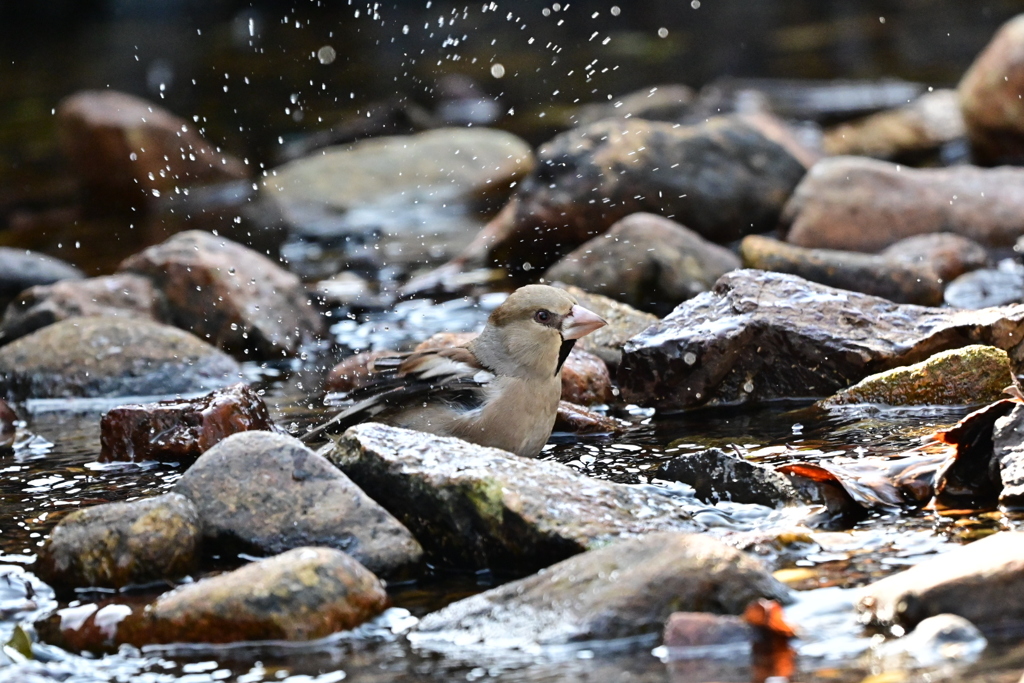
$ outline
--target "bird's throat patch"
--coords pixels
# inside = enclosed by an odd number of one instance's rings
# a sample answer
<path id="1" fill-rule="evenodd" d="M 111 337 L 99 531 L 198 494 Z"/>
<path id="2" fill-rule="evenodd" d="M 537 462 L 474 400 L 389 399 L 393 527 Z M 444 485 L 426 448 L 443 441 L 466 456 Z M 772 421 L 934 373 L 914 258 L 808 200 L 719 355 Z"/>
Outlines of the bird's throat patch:
<path id="1" fill-rule="evenodd" d="M 572 350 L 577 340 L 573 339 L 568 340 L 563 340 L 560 347 L 558 361 L 555 372 L 556 376 L 559 373 L 565 361 Z"/>

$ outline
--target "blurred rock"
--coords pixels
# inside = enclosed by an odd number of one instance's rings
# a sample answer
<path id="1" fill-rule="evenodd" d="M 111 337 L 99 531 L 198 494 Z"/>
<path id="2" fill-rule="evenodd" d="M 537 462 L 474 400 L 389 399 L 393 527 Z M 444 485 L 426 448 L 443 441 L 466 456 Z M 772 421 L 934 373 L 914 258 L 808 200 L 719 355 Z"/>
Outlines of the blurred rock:
<path id="1" fill-rule="evenodd" d="M 343 552 L 328 548 L 303 547 L 246 565 L 240 569 L 180 587 L 159 597 L 146 611 L 141 619 L 122 622 L 117 634 L 117 641 L 138 646 L 155 643 L 196 642 L 215 643 L 276 640 L 300 641 L 318 639 L 335 632 L 353 628 L 383 611 L 390 604 L 383 585 L 372 573 Z"/>
<path id="2" fill-rule="evenodd" d="M 1003 25 L 965 73 L 958 86 L 961 107 L 975 160 L 984 165 L 1018 164 L 1024 161 L 1024 81 L 1024 15 L 1019 15 Z"/>
<path id="3" fill-rule="evenodd" d="M 928 265 L 907 263 L 880 255 L 828 249 L 807 249 L 759 235 L 749 235 L 743 239 L 740 249 L 744 267 L 796 275 L 808 280 L 833 287 L 878 296 L 895 302 L 938 306 L 943 300 L 943 283 L 935 271 Z"/>
<path id="4" fill-rule="evenodd" d="M 897 639 L 884 642 L 876 648 L 875 653 L 884 669 L 889 670 L 950 665 L 960 668 L 966 663 L 974 661 L 986 649 L 987 641 L 978 629 L 970 621 L 953 614 L 940 614 L 923 620 L 908 634 Z"/>
<path id="5" fill-rule="evenodd" d="M 711 646 L 734 645 L 749 645 L 754 637 L 754 630 L 739 616 L 714 614 L 707 612 L 680 612 L 671 613 L 665 624 L 662 641 L 666 648 L 701 648 Z"/>
<path id="6" fill-rule="evenodd" d="M 723 501 L 778 507 L 797 501 L 799 496 L 786 477 L 765 466 L 750 462 L 737 455 L 728 454 L 715 448 L 675 457 L 661 465 L 655 475 L 659 479 L 682 482 L 692 486 L 700 500 L 713 504 Z"/>
<path id="7" fill-rule="evenodd" d="M 121 318 L 97 317 L 93 318 L 70 318 L 33 332 L 0 349 L 0 392 L 9 399 L 75 397 L 151 396 L 198 392 L 224 386 L 238 381 L 242 369 L 234 359 L 192 335 L 176 328 L 147 321 Z"/>
<path id="8" fill-rule="evenodd" d="M 1024 306 L 1012 306 L 972 311 L 961 311 L 896 304 L 886 300 L 811 283 L 796 276 L 742 269 L 723 276 L 713 290 L 680 305 L 672 314 L 627 342 L 616 377 L 624 400 L 665 410 L 781 398 L 828 396 L 878 371 L 919 361 L 940 351 L 978 343 L 1006 349 L 1016 370 L 1024 359 Z"/>
<path id="9" fill-rule="evenodd" d="M 944 145 L 964 137 L 966 132 L 957 92 L 949 89 L 940 89 L 922 95 L 911 103 L 897 109 L 880 112 L 859 120 L 843 123 L 826 130 L 823 141 L 824 151 L 830 155 L 864 156 L 897 161 L 915 161 L 937 152 Z"/>
<path id="10" fill-rule="evenodd" d="M 261 553 L 276 553 L 307 545 L 325 546 L 345 551 L 372 571 L 385 575 L 395 575 L 413 569 L 420 561 L 422 550 L 408 530 L 325 459 L 291 437 L 273 433 L 251 431 L 230 436 L 203 454 L 175 485 L 174 490 L 195 502 L 202 520 L 205 536 L 214 543 L 238 542 Z"/>
<path id="11" fill-rule="evenodd" d="M 19 419 L 14 410 L 9 406 L 7 402 L 0 399 L 0 448 L 6 448 L 14 444 Z"/>
<path id="12" fill-rule="evenodd" d="M 1017 303 L 1024 301 L 1024 267 L 1017 265 L 995 269 L 980 269 L 959 276 L 948 285 L 944 294 L 945 303 L 952 307 L 966 309 L 978 309 Z"/>
<path id="13" fill-rule="evenodd" d="M 139 318 L 161 323 L 170 323 L 170 317 L 165 300 L 149 279 L 137 275 L 122 274 L 70 281 L 63 281 L 48 285 L 36 285 L 22 292 L 7 308 L 0 323 L 0 332 L 4 341 L 12 341 L 43 327 L 71 317 L 112 317 Z"/>
<path id="14" fill-rule="evenodd" d="M 491 567 L 506 572 L 529 573 L 583 551 L 600 546 L 617 537 L 645 534 L 656 530 L 691 530 L 695 528 L 673 499 L 629 486 L 589 478 L 559 463 L 518 457 L 497 449 L 481 447 L 461 440 L 371 423 L 351 427 L 338 442 L 321 451 L 365 491 L 409 527 L 423 543 L 429 561 L 441 566 L 478 569 Z"/>
<path id="15" fill-rule="evenodd" d="M 797 188 L 783 211 L 781 221 L 788 228 L 787 241 L 798 246 L 876 252 L 903 238 L 926 233 L 952 231 L 988 247 L 1013 246 L 1021 231 L 1019 216 L 1024 212 L 1024 169 L 1010 168 L 982 169 L 968 166 L 928 169 L 915 169 L 886 162 L 855 157 L 836 157 L 821 161 L 812 168 Z"/>
<path id="16" fill-rule="evenodd" d="M 8 247 L 0 247 L 0 306 L 5 307 L 24 290 L 37 285 L 48 285 L 64 280 L 81 280 L 86 276 L 81 270 L 64 261 L 39 253 L 27 250 Z"/>
<path id="17" fill-rule="evenodd" d="M 953 233 L 944 232 L 924 234 L 906 238 L 892 244 L 880 252 L 881 256 L 901 262 L 931 267 L 943 282 L 948 283 L 964 273 L 986 267 L 989 262 L 989 255 L 986 249 L 975 241 Z"/>
<path id="18" fill-rule="evenodd" d="M 616 434 L 624 431 L 631 426 L 631 423 L 586 408 L 563 399 L 559 404 L 553 431 L 577 434 Z"/>
<path id="19" fill-rule="evenodd" d="M 127 259 L 119 270 L 149 277 L 167 299 L 175 324 L 237 356 L 260 360 L 295 355 L 303 345 L 310 342 L 323 332 L 324 322 L 298 278 L 267 258 L 225 238 L 199 231 L 186 231 Z"/>
<path id="20" fill-rule="evenodd" d="M 938 353 L 916 364 L 895 368 L 867 377 L 856 384 L 816 403 L 822 407 L 864 403 L 891 405 L 978 405 L 992 402 L 1005 398 L 1004 389 L 1015 382 L 1009 359 L 1005 351 L 991 346 L 972 345 Z"/>
<path id="21" fill-rule="evenodd" d="M 868 586 L 859 605 L 866 621 L 887 628 L 899 626 L 908 631 L 927 618 L 942 614 L 954 614 L 968 620 L 990 638 L 1000 636 L 1000 630 L 1024 620 L 1024 573 L 1020 570 L 1024 562 L 1024 532 L 1000 532 L 922 562 L 906 570 Z M 1013 631 L 1004 631 L 1004 637 Z"/>
<path id="22" fill-rule="evenodd" d="M 591 353 L 602 359 L 611 368 L 617 367 L 621 358 L 621 350 L 626 341 L 658 321 L 657 316 L 637 310 L 628 305 L 598 294 L 592 294 L 574 286 L 566 286 L 559 283 L 553 283 L 557 286 L 561 286 L 574 296 L 582 306 L 594 312 L 606 321 L 607 325 L 579 340 L 575 348 Z"/>
<path id="23" fill-rule="evenodd" d="M 691 230 L 670 220 L 654 214 L 636 213 L 620 220 L 605 232 L 589 240 L 562 258 L 546 271 L 544 279 L 575 285 L 589 292 L 610 297 L 657 315 L 665 315 L 681 302 L 709 289 L 721 275 L 740 266 L 739 259 L 728 249 L 707 241 Z"/>
<path id="24" fill-rule="evenodd" d="M 635 118 L 656 121 L 679 122 L 686 116 L 695 98 L 694 90 L 687 86 L 678 84 L 663 84 L 645 88 L 629 93 L 610 102 L 600 102 L 582 105 L 573 116 L 575 126 L 582 127 L 607 118 Z"/>
<path id="25" fill-rule="evenodd" d="M 118 461 L 157 461 L 189 464 L 214 445 L 234 433 L 252 430 L 270 431 L 274 427 L 265 404 L 258 394 L 246 384 L 239 383 L 199 398 L 187 401 L 176 400 L 145 404 L 132 404 L 116 407 L 104 414 L 100 424 L 101 462 Z"/>
<path id="26" fill-rule="evenodd" d="M 58 590 L 69 594 L 76 587 L 109 587 L 116 588 L 153 581 L 177 579 L 197 569 L 202 535 L 201 524 L 196 508 L 187 498 L 173 492 L 159 496 L 127 503 L 108 503 L 71 512 L 55 527 L 40 550 L 36 570 L 41 578 Z"/>
<path id="27" fill-rule="evenodd" d="M 563 561 L 526 578 L 515 581 L 459 601 L 423 617 L 410 638 L 420 646 L 432 638 L 457 639 L 460 645 L 480 644 L 490 647 L 523 647 L 530 644 L 551 645 L 622 638 L 660 632 L 666 619 L 676 610 L 739 614 L 754 599 L 768 597 L 789 601 L 789 590 L 773 578 L 758 562 L 722 542 L 702 535 L 675 533 L 654 533 L 638 539 L 621 540 Z"/>
<path id="28" fill-rule="evenodd" d="M 106 90 L 81 92 L 64 99 L 57 108 L 57 123 L 63 148 L 75 172 L 85 186 L 98 197 L 123 203 L 139 204 L 148 196 L 158 197 L 180 187 L 245 178 L 251 175 L 246 165 L 230 155 L 223 153 L 199 134 L 194 125 L 172 114 L 158 105 L 125 93 Z"/>

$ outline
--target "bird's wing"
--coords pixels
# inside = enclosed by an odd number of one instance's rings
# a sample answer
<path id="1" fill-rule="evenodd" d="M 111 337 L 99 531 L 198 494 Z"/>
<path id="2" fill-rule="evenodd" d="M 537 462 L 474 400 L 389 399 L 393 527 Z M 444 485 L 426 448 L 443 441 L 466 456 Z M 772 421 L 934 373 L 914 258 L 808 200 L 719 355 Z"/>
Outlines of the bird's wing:
<path id="1" fill-rule="evenodd" d="M 427 402 L 440 403 L 459 410 L 468 411 L 479 407 L 484 399 L 484 390 L 495 375 L 481 363 L 467 347 L 460 346 L 379 358 L 373 361 L 371 381 L 367 384 L 344 395 L 347 406 L 337 415 L 326 423 L 306 433 L 301 438 L 305 443 L 326 434 L 339 433 L 351 425 L 397 412 L 404 408 Z"/>

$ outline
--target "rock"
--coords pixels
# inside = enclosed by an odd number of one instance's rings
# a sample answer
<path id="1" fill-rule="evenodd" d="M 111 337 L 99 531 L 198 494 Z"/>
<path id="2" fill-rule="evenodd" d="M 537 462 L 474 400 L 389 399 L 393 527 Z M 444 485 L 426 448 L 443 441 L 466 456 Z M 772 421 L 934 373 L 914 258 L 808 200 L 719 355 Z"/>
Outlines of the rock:
<path id="1" fill-rule="evenodd" d="M 370 380 L 372 373 L 372 362 L 379 358 L 395 355 L 399 352 L 391 350 L 378 350 L 358 353 L 343 360 L 332 368 L 326 379 L 324 388 L 326 392 L 348 392 L 366 385 Z"/>
<path id="2" fill-rule="evenodd" d="M 457 638 L 461 646 L 475 642 L 491 647 L 521 647 L 525 644 L 556 645 L 577 642 L 614 639 L 660 632 L 667 617 L 676 610 L 740 614 L 753 599 L 767 597 L 789 601 L 789 590 L 766 572 L 756 560 L 717 540 L 701 535 L 674 533 L 654 533 L 638 539 L 622 540 L 565 560 L 524 579 L 517 580 L 451 604 L 422 618 L 411 638 L 415 644 L 430 638 Z"/>
<path id="3" fill-rule="evenodd" d="M 196 127 L 155 104 L 125 93 L 107 90 L 81 92 L 64 99 L 57 108 L 57 123 L 63 148 L 77 176 L 88 189 L 102 199 L 137 202 L 145 196 L 157 197 L 180 187 L 246 178 L 250 175 L 246 165 L 215 147 L 197 132 Z"/>
<path id="4" fill-rule="evenodd" d="M 71 317 L 114 317 L 139 318 L 161 323 L 170 323 L 170 316 L 162 294 L 155 289 L 151 281 L 141 276 L 122 274 L 81 280 L 63 281 L 48 285 L 36 285 L 22 292 L 8 307 L 0 324 L 0 332 L 5 340 L 14 340 L 43 327 Z"/>
<path id="5" fill-rule="evenodd" d="M 599 102 L 582 105 L 573 116 L 575 126 L 580 127 L 586 126 L 607 118 L 633 118 L 651 121 L 660 121 L 679 122 L 686 116 L 695 98 L 693 89 L 681 84 L 663 84 L 663 85 L 648 87 L 629 93 L 610 102 Z"/>
<path id="6" fill-rule="evenodd" d="M 346 553 L 330 548 L 303 547 L 247 565 L 237 570 L 181 587 L 158 598 L 138 621 L 125 621 L 118 630 L 117 641 L 138 646 L 154 643 L 192 642 L 221 643 L 247 641 L 285 640 L 292 641 L 318 639 L 335 632 L 353 628 L 383 611 L 390 603 L 381 581 Z"/>
<path id="7" fill-rule="evenodd" d="M 976 270 L 962 275 L 951 282 L 944 293 L 944 300 L 951 307 L 967 309 L 977 309 L 1016 303 L 1024 301 L 1024 267 L 1013 265 L 1006 268 Z"/>
<path id="8" fill-rule="evenodd" d="M 201 524 L 196 508 L 186 497 L 173 493 L 155 497 L 126 503 L 108 503 L 71 512 L 55 527 L 39 552 L 37 571 L 42 579 L 59 590 L 69 592 L 74 588 L 91 586 L 120 588 L 128 585 L 167 579 L 176 579 L 197 569 L 202 533 Z"/>
<path id="9" fill-rule="evenodd" d="M 1005 509 L 1017 510 L 1024 507 L 1024 405 L 1015 405 L 1009 415 L 997 419 L 991 434 L 993 445 L 993 457 L 998 464 L 999 476 L 1002 486 L 999 496 L 999 505 Z"/>
<path id="10" fill-rule="evenodd" d="M 950 89 L 940 89 L 922 95 L 911 103 L 897 109 L 880 112 L 861 119 L 840 124 L 824 131 L 823 148 L 828 155 L 868 156 L 881 159 L 914 161 L 935 153 L 944 145 L 966 137 L 966 130 L 957 92 Z"/>
<path id="11" fill-rule="evenodd" d="M 754 637 L 754 630 L 741 617 L 730 615 L 721 615 L 705 612 L 673 612 L 665 623 L 663 635 L 663 645 L 668 648 L 699 648 L 713 646 L 750 644 Z"/>
<path id="12" fill-rule="evenodd" d="M 908 631 L 926 618 L 946 613 L 958 615 L 970 621 L 988 637 L 996 636 L 1001 629 L 1024 620 L 1024 602 L 1020 598 L 1024 584 L 1024 532 L 1000 532 L 922 562 L 906 570 L 868 586 L 858 608 L 871 623 L 890 628 L 897 625 Z"/>
<path id="13" fill-rule="evenodd" d="M 1024 169 L 1008 168 L 983 169 L 967 166 L 944 168 L 916 169 L 887 162 L 855 157 L 835 157 L 816 163 L 798 186 L 783 211 L 781 223 L 788 228 L 787 241 L 798 246 L 876 252 L 903 238 L 932 232 L 951 231 L 989 247 L 1012 246 L 1021 232 L 1019 217 L 1024 211 Z"/>
<path id="14" fill-rule="evenodd" d="M 12 446 L 15 440 L 19 418 L 13 409 L 9 406 L 7 402 L 0 399 L 0 448 L 6 448 Z"/>
<path id="15" fill-rule="evenodd" d="M 899 240 L 880 252 L 881 256 L 901 262 L 930 266 L 942 281 L 948 283 L 966 272 L 983 268 L 988 265 L 989 257 L 987 250 L 975 241 L 953 233 L 928 233 Z"/>
<path id="16" fill-rule="evenodd" d="M 684 127 L 638 119 L 606 120 L 560 134 L 539 149 L 537 169 L 521 183 L 511 206 L 480 232 L 453 265 L 494 263 L 515 272 L 546 268 L 562 256 L 631 213 L 655 212 L 689 227 L 708 240 L 721 243 L 775 228 L 782 207 L 807 169 L 783 147 L 743 120 L 721 117 L 701 125 Z"/>
<path id="17" fill-rule="evenodd" d="M 613 394 L 610 376 L 606 363 L 596 355 L 575 347 L 570 353 L 562 367 L 562 400 L 577 404 L 586 405 L 606 403 L 613 399 Z"/>
<path id="18" fill-rule="evenodd" d="M 987 646 L 987 641 L 978 629 L 969 621 L 953 614 L 942 614 L 922 620 L 911 633 L 894 640 L 884 642 L 877 648 L 875 653 L 885 669 L 901 669 L 950 665 L 960 667 L 977 659 Z"/>
<path id="19" fill-rule="evenodd" d="M 630 427 L 631 423 L 594 411 L 562 399 L 559 403 L 554 426 L 554 432 L 565 432 L 577 434 L 615 434 L 623 432 Z"/>
<path id="20" fill-rule="evenodd" d="M 723 276 L 712 290 L 680 305 L 672 314 L 627 342 L 616 378 L 625 401 L 671 410 L 707 404 L 728 404 L 777 398 L 828 396 L 876 372 L 920 361 L 940 351 L 978 343 L 1005 349 L 1015 369 L 1024 361 L 1024 305 L 969 311 L 960 311 L 895 304 L 885 300 L 810 283 L 795 276 L 742 269 Z"/>
<path id="21" fill-rule="evenodd" d="M 313 307 L 305 289 L 297 277 L 267 258 L 225 238 L 199 231 L 189 231 L 179 234 L 126 260 L 119 270 L 148 276 L 166 296 L 175 324 L 233 354 L 256 359 L 273 359 L 296 354 L 301 346 L 311 341 L 323 331 L 323 319 Z"/>
<path id="22" fill-rule="evenodd" d="M 958 85 L 960 103 L 975 161 L 986 165 L 1019 164 L 1024 160 L 1024 103 L 1021 99 L 1024 89 L 1024 15 L 1019 15 L 1004 24 L 966 72 Z"/>
<path id="23" fill-rule="evenodd" d="M 712 243 L 685 227 L 655 214 L 637 213 L 626 217 L 616 223 L 607 231 L 589 240 L 562 258 L 546 271 L 544 279 L 578 286 L 589 292 L 606 296 L 658 315 L 665 315 L 681 302 L 709 289 L 721 275 L 740 266 L 739 259 L 728 249 Z"/>
<path id="24" fill-rule="evenodd" d="M 591 479 L 559 463 L 522 458 L 497 449 L 481 447 L 460 440 L 371 423 L 352 426 L 337 443 L 321 451 L 365 491 L 409 527 L 423 543 L 429 562 L 463 568 L 497 568 L 509 572 L 531 572 L 619 537 L 648 533 L 655 530 L 693 530 L 693 526 L 672 499 L 624 485 Z"/>
<path id="25" fill-rule="evenodd" d="M 241 367 L 232 358 L 190 334 L 175 328 L 147 321 L 121 318 L 96 317 L 92 318 L 70 318 L 38 330 L 0 349 L 0 391 L 9 399 L 72 397 L 76 396 L 93 397 L 164 395 L 197 392 L 227 385 L 237 381 Z"/>
<path id="26" fill-rule="evenodd" d="M 394 575 L 415 568 L 423 551 L 408 530 L 321 456 L 312 452 L 297 440 L 280 434 L 252 431 L 230 436 L 203 454 L 175 485 L 174 490 L 195 502 L 203 522 L 205 536 L 215 543 L 237 542 L 263 553 L 278 553 L 307 544 L 342 549 L 376 574 Z"/>
<path id="27" fill-rule="evenodd" d="M 675 457 L 659 467 L 655 476 L 660 479 L 682 482 L 694 487 L 697 498 L 712 504 L 722 501 L 778 507 L 797 501 L 800 497 L 786 477 L 765 466 L 748 461 L 736 455 L 731 455 L 715 448 L 699 452 Z"/>
<path id="28" fill-rule="evenodd" d="M 657 316 L 637 310 L 630 306 L 604 296 L 589 293 L 575 286 L 566 286 L 560 283 L 553 283 L 562 287 L 576 298 L 582 306 L 594 312 L 606 321 L 607 325 L 579 340 L 575 348 L 591 353 L 602 359 L 610 367 L 615 368 L 620 363 L 622 346 L 631 338 L 658 321 Z"/>
<path id="29" fill-rule="evenodd" d="M 1005 351 L 991 346 L 972 345 L 937 353 L 923 361 L 909 366 L 899 367 L 869 376 L 854 385 L 818 402 L 818 406 L 825 407 L 863 403 L 906 406 L 911 405 L 978 405 L 992 402 L 1005 398 L 1004 389 L 1015 382 L 1009 359 Z"/>
<path id="30" fill-rule="evenodd" d="M 0 306 L 6 307 L 18 294 L 31 287 L 39 285 L 48 285 L 64 280 L 81 280 L 86 276 L 81 270 L 62 260 L 43 254 L 27 250 L 8 247 L 0 247 Z"/>
<path id="31" fill-rule="evenodd" d="M 922 305 L 940 305 L 943 300 L 943 281 L 929 265 L 908 263 L 879 255 L 828 249 L 807 249 L 759 235 L 751 235 L 744 238 L 740 247 L 744 267 L 796 275 L 811 281 L 838 288 L 882 297 L 900 303 L 910 303 Z"/>
<path id="32" fill-rule="evenodd" d="M 232 434 L 252 430 L 271 431 L 273 426 L 267 407 L 257 392 L 244 383 L 239 383 L 193 400 L 175 400 L 146 404 L 131 404 L 117 407 L 104 414 L 100 424 L 101 462 L 118 461 L 152 461 L 190 463 L 213 446 Z"/>

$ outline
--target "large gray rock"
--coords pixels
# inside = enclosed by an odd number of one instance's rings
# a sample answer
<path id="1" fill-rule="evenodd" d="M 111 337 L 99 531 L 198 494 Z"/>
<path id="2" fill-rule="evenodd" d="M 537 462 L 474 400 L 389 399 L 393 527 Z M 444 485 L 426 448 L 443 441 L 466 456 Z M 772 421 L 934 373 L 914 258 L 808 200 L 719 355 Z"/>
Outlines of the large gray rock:
<path id="1" fill-rule="evenodd" d="M 435 638 L 457 638 L 460 645 L 475 642 L 491 647 L 521 647 L 532 644 L 549 645 L 620 638 L 660 632 L 667 617 L 676 610 L 739 615 L 751 601 L 760 598 L 789 600 L 789 591 L 752 558 L 721 542 L 701 535 L 674 533 L 655 533 L 640 539 L 621 540 L 563 561 L 535 574 L 459 601 L 423 618 L 410 638 L 416 643 Z"/>
<path id="2" fill-rule="evenodd" d="M 204 453 L 176 484 L 173 490 L 194 501 L 203 521 L 204 534 L 213 542 L 239 541 L 264 553 L 277 553 L 297 547 L 312 545 L 332 547 L 345 551 L 375 573 L 391 575 L 412 569 L 421 559 L 422 550 L 408 530 L 321 456 L 314 453 L 297 440 L 280 434 L 253 431 L 232 435 Z"/>
<path id="3" fill-rule="evenodd" d="M 124 318 L 92 317 L 88 318 L 70 318 L 38 330 L 0 349 L 0 391 L 8 398 L 100 397 L 162 395 L 203 391 L 237 382 L 241 372 L 239 364 L 229 356 L 194 336 L 176 328 L 143 320 L 131 320 Z"/>
<path id="4" fill-rule="evenodd" d="M 1003 508 L 1018 509 L 1024 507 L 1024 404 L 1017 404 L 1007 416 L 997 419 L 992 430 L 993 456 L 998 463 L 1002 487 L 999 497 L 999 503 Z"/>
<path id="5" fill-rule="evenodd" d="M 713 290 L 681 304 L 674 312 L 626 343 L 618 373 L 619 387 L 627 401 L 671 410 L 707 404 L 727 404 L 778 398 L 827 396 L 881 370 L 917 362 L 937 352 L 979 343 L 1006 350 L 1014 367 L 1019 369 L 1024 358 L 1024 305 L 964 311 L 896 304 L 886 300 L 811 283 L 795 276 L 744 269 L 723 276 Z"/>
<path id="6" fill-rule="evenodd" d="M 497 449 L 481 447 L 460 440 L 371 423 L 351 427 L 336 443 L 322 451 L 364 490 L 410 528 L 423 545 L 431 562 L 467 568 L 493 568 L 516 572 L 533 571 L 622 536 L 640 535 L 657 530 L 693 530 L 697 528 L 670 498 L 636 488 L 588 478 L 559 463 L 522 458 Z"/>

